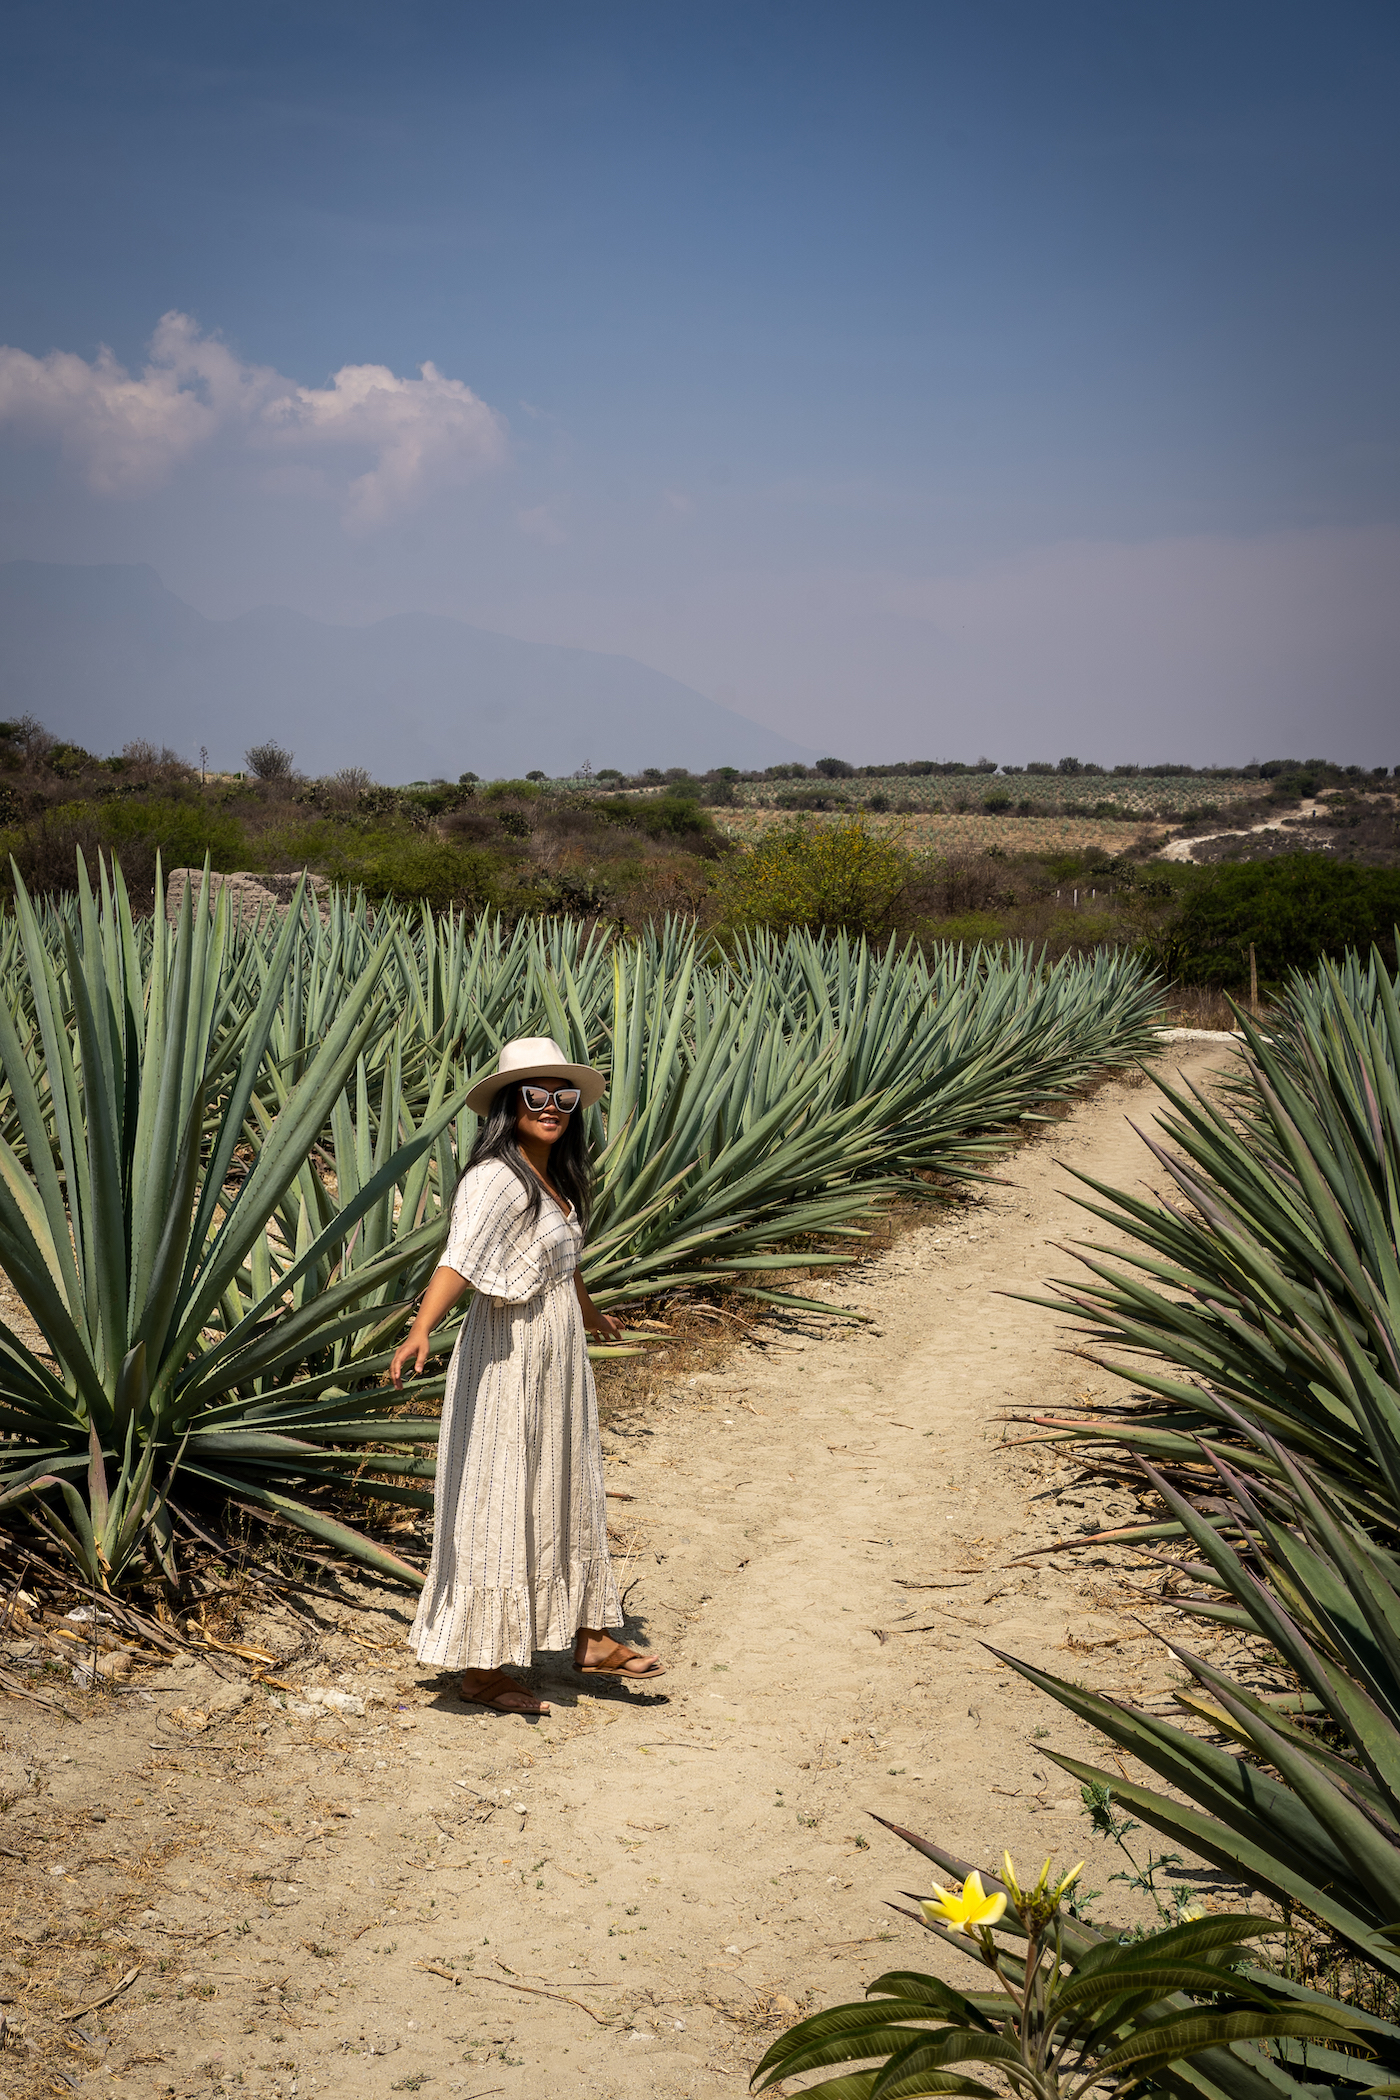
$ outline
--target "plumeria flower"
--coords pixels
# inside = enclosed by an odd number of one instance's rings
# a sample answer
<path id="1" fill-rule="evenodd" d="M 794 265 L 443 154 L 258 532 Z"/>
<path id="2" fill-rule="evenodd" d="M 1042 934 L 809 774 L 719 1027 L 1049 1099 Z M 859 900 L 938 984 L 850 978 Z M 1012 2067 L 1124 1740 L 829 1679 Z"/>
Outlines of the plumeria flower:
<path id="1" fill-rule="evenodd" d="M 929 1923 L 944 1923 L 954 1934 L 968 1934 L 972 1928 L 992 1926 L 1001 1919 L 1007 1907 L 1007 1897 L 1003 1894 L 987 1895 L 979 1874 L 975 1869 L 967 1877 L 959 1892 L 949 1892 L 934 1883 L 934 1897 L 921 1903 L 921 1907 Z"/>

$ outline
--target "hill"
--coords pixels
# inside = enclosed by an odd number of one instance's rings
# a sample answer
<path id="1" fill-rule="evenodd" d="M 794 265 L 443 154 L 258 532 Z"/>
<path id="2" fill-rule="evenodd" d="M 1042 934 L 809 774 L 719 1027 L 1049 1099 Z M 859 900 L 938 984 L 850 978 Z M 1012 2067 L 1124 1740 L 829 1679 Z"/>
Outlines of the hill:
<path id="1" fill-rule="evenodd" d="M 245 747 L 272 737 L 293 749 L 299 767 L 312 775 L 358 765 L 385 782 L 457 776 L 468 769 L 486 778 L 519 775 L 534 767 L 560 777 L 582 766 L 762 767 L 815 755 L 630 657 L 522 641 L 444 617 L 409 613 L 358 626 L 335 626 L 276 605 L 224 620 L 209 619 L 169 591 L 149 565 L 70 566 L 19 561 L 0 565 L 0 714 L 36 716 L 63 738 L 101 752 L 140 738 L 193 759 L 204 744 L 215 767 L 239 767 Z"/>

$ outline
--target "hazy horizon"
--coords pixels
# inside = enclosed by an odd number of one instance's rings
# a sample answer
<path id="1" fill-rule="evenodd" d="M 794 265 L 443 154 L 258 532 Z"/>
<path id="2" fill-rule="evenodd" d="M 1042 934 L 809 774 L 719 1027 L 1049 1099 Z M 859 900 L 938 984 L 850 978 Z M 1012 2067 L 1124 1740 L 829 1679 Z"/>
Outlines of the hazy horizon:
<path id="1" fill-rule="evenodd" d="M 1396 398 L 1399 19 L 1374 0 L 1159 8 L 1115 0 L 884 0 L 663 8 L 622 0 L 600 16 L 545 0 L 526 14 L 469 1 L 336 6 L 254 0 L 233 19 L 141 0 L 118 15 L 78 0 L 9 17 L 0 158 L 12 204 L 0 240 L 0 561 L 152 564 L 173 594 L 214 622 L 276 605 L 332 626 L 443 616 L 515 641 L 621 656 L 796 745 L 863 763 L 987 752 L 1229 764 L 1286 752 L 1370 765 L 1400 762 L 1400 423 Z"/>

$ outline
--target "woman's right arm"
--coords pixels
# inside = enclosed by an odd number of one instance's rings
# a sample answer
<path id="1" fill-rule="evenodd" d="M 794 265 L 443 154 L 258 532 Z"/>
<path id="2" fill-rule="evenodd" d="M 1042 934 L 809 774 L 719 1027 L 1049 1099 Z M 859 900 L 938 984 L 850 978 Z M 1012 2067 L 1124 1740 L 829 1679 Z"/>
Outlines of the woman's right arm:
<path id="1" fill-rule="evenodd" d="M 393 1357 L 390 1369 L 391 1380 L 396 1388 L 402 1388 L 405 1367 L 412 1356 L 414 1376 L 421 1373 L 427 1359 L 432 1331 L 468 1288 L 468 1281 L 452 1267 L 440 1266 L 434 1271 L 408 1335 Z"/>

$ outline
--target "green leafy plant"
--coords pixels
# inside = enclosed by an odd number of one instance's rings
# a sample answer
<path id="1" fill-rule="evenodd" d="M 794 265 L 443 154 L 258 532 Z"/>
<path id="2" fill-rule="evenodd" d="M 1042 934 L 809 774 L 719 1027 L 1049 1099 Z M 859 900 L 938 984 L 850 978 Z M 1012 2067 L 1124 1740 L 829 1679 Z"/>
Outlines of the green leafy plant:
<path id="1" fill-rule="evenodd" d="M 612 940 L 566 921 L 519 924 L 383 906 L 333 890 L 311 909 L 305 889 L 259 921 L 187 888 L 177 925 L 134 917 L 119 875 L 39 906 L 19 887 L 13 912 L 0 916 L 0 1260 L 43 1342 L 0 1331 L 0 1503 L 45 1525 L 98 1584 L 150 1560 L 172 1567 L 174 1522 L 204 1523 L 199 1507 L 226 1495 L 416 1581 L 415 1570 L 341 1519 L 344 1495 L 428 1508 L 441 1372 L 415 1386 L 412 1408 L 381 1382 L 406 1306 L 436 1261 L 456 1175 L 477 1127 L 463 1103 L 467 1083 L 511 1036 L 550 1033 L 575 1057 L 609 1067 L 610 1095 L 590 1116 L 600 1195 L 584 1272 L 598 1303 L 620 1305 L 676 1285 L 751 1292 L 787 1305 L 832 1305 L 773 1288 L 776 1271 L 843 1262 L 873 1202 L 887 1193 L 931 1198 L 927 1175 L 978 1176 L 1004 1144 L 1006 1125 L 1049 1108 L 1099 1063 L 1131 1056 L 1148 1042 L 1157 989 L 1137 963 L 1110 957 L 1046 967 L 1035 952 L 937 956 L 804 933 L 748 936 L 725 955 L 705 956 L 691 927 L 672 922 L 642 940 Z"/>
<path id="2" fill-rule="evenodd" d="M 912 858 L 900 842 L 871 830 L 860 817 L 815 827 L 799 821 L 766 833 L 746 854 L 726 866 L 716 882 L 724 917 L 733 925 L 763 925 L 781 932 L 801 926 L 875 937 L 887 928 L 910 879 Z"/>
<path id="3" fill-rule="evenodd" d="M 64 925 L 65 975 L 56 968 L 30 900 L 18 889 L 13 960 L 26 971 L 26 1031 L 0 1001 L 0 1046 L 11 1118 L 24 1148 L 0 1140 L 0 1260 L 44 1338 L 47 1359 L 0 1325 L 0 1505 L 24 1502 L 98 1587 L 119 1580 L 144 1548 L 173 1574 L 172 1491 L 177 1475 L 220 1489 L 400 1574 L 405 1564 L 281 1485 L 291 1476 L 305 1488 L 343 1477 L 347 1444 L 359 1469 L 365 1443 L 382 1439 L 394 1393 L 353 1390 L 383 1368 L 385 1331 L 398 1319 L 401 1285 L 431 1265 L 439 1234 L 436 1214 L 419 1223 L 424 1159 L 461 1102 L 447 1095 L 445 1065 L 400 1145 L 382 1142 L 404 1119 L 383 1101 L 377 1148 L 340 1098 L 358 1070 L 361 1105 L 368 1111 L 368 1051 L 395 1026 L 377 985 L 390 936 L 341 987 L 338 1010 L 290 1078 L 271 1063 L 270 1047 L 298 944 L 301 893 L 272 944 L 233 957 L 228 909 L 186 895 L 175 931 L 156 920 L 145 967 L 119 875 L 97 903 L 83 879 L 74 923 Z M 309 1166 L 310 1153 L 338 1109 L 345 1129 L 338 1204 Z"/>
<path id="4" fill-rule="evenodd" d="M 1239 1012 L 1246 1048 L 1243 1071 L 1221 1103 L 1159 1084 L 1172 1112 L 1161 1118 L 1167 1142 L 1145 1138 L 1183 1199 L 1173 1207 L 1086 1181 L 1101 1201 L 1083 1207 L 1128 1235 L 1136 1249 L 1107 1267 L 1108 1249 L 1089 1244 L 1080 1256 L 1095 1282 L 1061 1288 L 1061 1299 L 1081 1314 L 1097 1362 L 1152 1395 L 1155 1405 L 1088 1423 L 1037 1418 L 1079 1441 L 1114 1442 L 1155 1463 L 1194 1464 L 1213 1453 L 1256 1480 L 1281 1478 L 1273 1438 L 1303 1458 L 1355 1519 L 1400 1541 L 1400 1053 L 1400 1000 L 1382 959 L 1374 954 L 1369 976 L 1353 966 L 1346 980 L 1329 964 L 1298 989 L 1268 1034 Z M 1097 1354 L 1107 1346 L 1123 1349 L 1134 1361 Z"/>
<path id="5" fill-rule="evenodd" d="M 1397 1240 L 1400 1151 L 1400 1018 L 1394 982 L 1374 951 L 1368 968 L 1353 958 L 1297 981 L 1266 1035 L 1240 1015 L 1248 1046 L 1242 1072 L 1223 1105 L 1169 1089 L 1171 1150 L 1153 1143 L 1186 1203 L 1157 1206 L 1099 1187 L 1095 1214 L 1125 1226 L 1136 1244 L 1126 1273 L 1093 1256 L 1094 1287 L 1066 1292 L 1095 1335 L 1139 1356 L 1097 1359 L 1150 1394 L 1146 1403 L 1094 1418 L 1037 1417 L 1053 1433 L 1126 1451 L 1159 1499 L 1163 1518 L 1114 1535 L 1151 1550 L 1180 1541 L 1172 1602 L 1188 1614 L 1251 1639 L 1257 1658 L 1277 1664 L 1276 1691 L 1241 1682 L 1175 1641 L 1168 1644 L 1196 1682 L 1177 1694 L 1196 1731 L 1100 1696 L 1011 1658 L 1002 1658 L 1145 1766 L 1168 1790 L 1050 1751 L 1054 1761 L 1172 1842 L 1317 1922 L 1393 1996 L 1400 1981 L 1400 1287 Z"/>
<path id="6" fill-rule="evenodd" d="M 1284 1904 L 1301 1906 L 1375 1968 L 1400 1981 L 1396 1920 L 1400 1915 L 1400 1571 L 1391 1555 L 1366 1537 L 1280 1444 L 1272 1447 L 1289 1493 L 1249 1494 L 1225 1465 L 1218 1468 L 1239 1543 L 1233 1543 L 1155 1470 L 1148 1475 L 1201 1554 L 1197 1593 L 1176 1599 L 1187 1611 L 1261 1636 L 1294 1675 L 1300 1690 L 1270 1697 L 1249 1689 L 1176 1642 L 1169 1644 L 1201 1689 L 1179 1695 L 1184 1706 L 1236 1748 L 1230 1748 L 1005 1656 L 1001 1658 L 1167 1782 L 1169 1794 L 1056 1751 L 1045 1753 L 1087 1787 L 1108 1791 L 1140 1821 Z"/>
<path id="7" fill-rule="evenodd" d="M 1063 1902 L 1078 1867 L 1051 1886 L 1048 1862 L 1033 1887 L 1022 1890 L 1007 1856 L 1002 1879 L 985 1888 L 980 1874 L 963 1863 L 959 1889 L 936 1888 L 911 1916 L 949 1945 L 974 1956 L 991 1972 L 994 1988 L 964 1993 L 918 1970 L 890 1972 L 870 1984 L 866 2001 L 823 2010 L 795 2025 L 769 2049 L 750 2081 L 763 2090 L 799 2073 L 859 2061 L 868 2067 L 804 2088 L 810 2100 L 906 2100 L 906 2096 L 948 2093 L 993 2100 L 995 2088 L 967 2073 L 975 2065 L 999 2077 L 1022 2100 L 1078 2100 L 1091 2091 L 1119 2094 L 1141 2084 L 1184 2092 L 1277 2095 L 1295 2084 L 1260 2045 L 1308 2043 L 1353 2072 L 1370 2069 L 1348 2051 L 1400 2036 L 1372 2017 L 1282 1983 L 1243 1963 L 1248 1942 L 1283 1930 L 1267 1919 L 1247 1914 L 1207 1916 L 1128 1940 L 1107 1936 L 1064 1914 Z M 950 1857 L 897 1825 L 886 1828 L 941 1864 Z"/>

